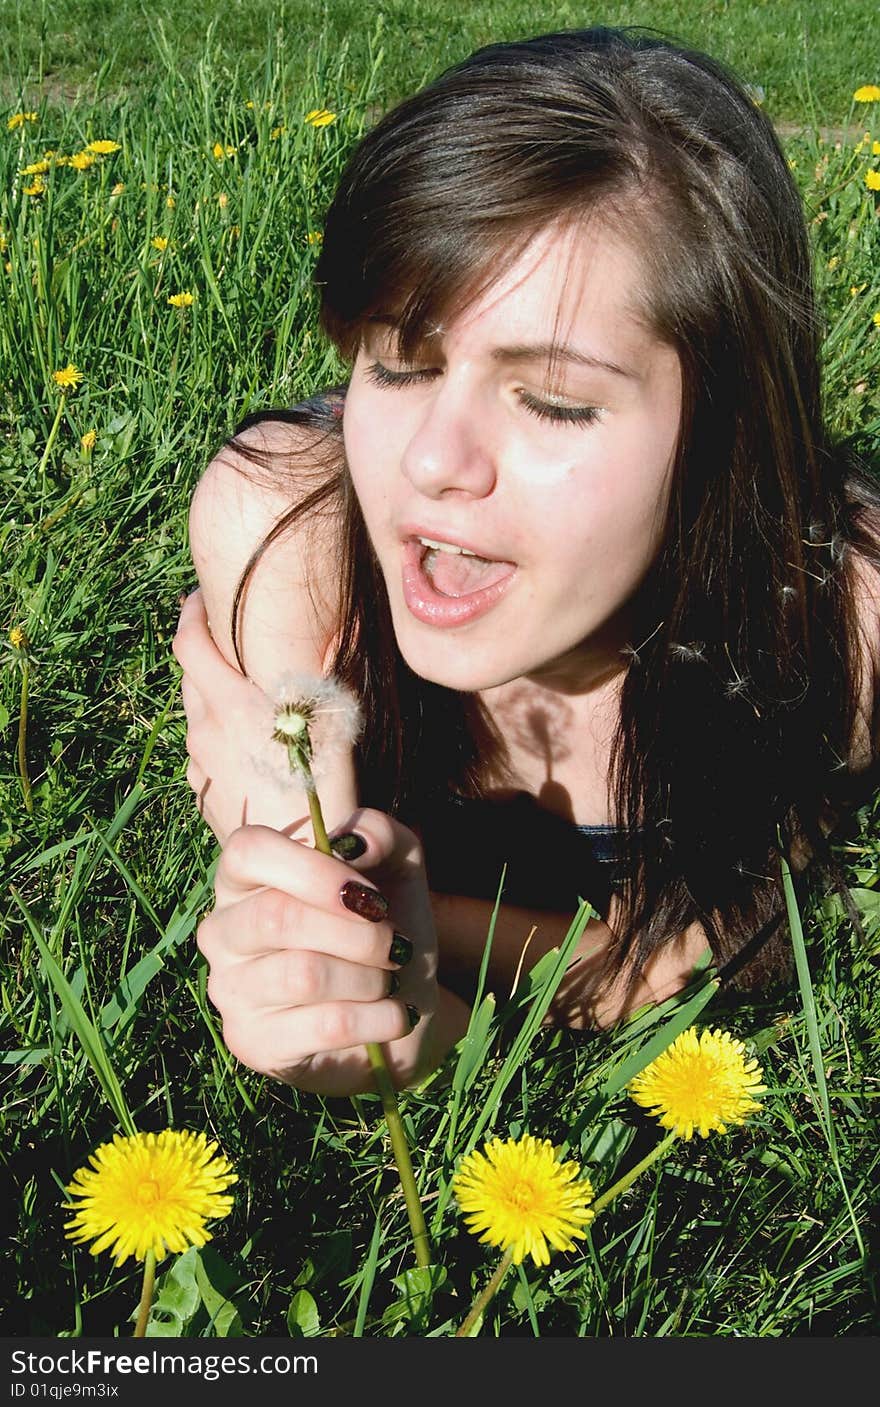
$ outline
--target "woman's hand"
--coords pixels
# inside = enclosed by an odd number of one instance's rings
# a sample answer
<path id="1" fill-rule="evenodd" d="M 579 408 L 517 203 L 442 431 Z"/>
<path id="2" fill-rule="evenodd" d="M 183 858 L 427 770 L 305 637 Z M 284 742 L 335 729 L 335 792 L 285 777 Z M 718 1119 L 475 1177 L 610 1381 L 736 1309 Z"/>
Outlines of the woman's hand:
<path id="1" fill-rule="evenodd" d="M 183 670 L 181 689 L 187 720 L 188 782 L 196 795 L 199 810 L 222 846 L 233 831 L 244 825 L 271 826 L 285 833 L 311 838 L 308 804 L 301 786 L 290 776 L 285 750 L 271 739 L 274 723 L 273 706 L 265 693 L 226 660 L 212 639 L 201 590 L 196 590 L 184 600 L 172 650 Z M 330 829 L 357 805 L 351 751 L 333 758 L 332 771 L 321 785 L 321 799 L 325 822 Z"/>
<path id="2" fill-rule="evenodd" d="M 234 830 L 222 853 L 215 877 L 216 907 L 198 926 L 198 944 L 209 965 L 208 996 L 223 1018 L 223 1037 L 231 1052 L 250 1067 L 303 1089 L 331 1096 L 353 1094 L 375 1088 L 364 1043 L 386 1043 L 386 1057 L 394 1082 L 402 1087 L 430 1070 L 465 1029 L 466 1009 L 447 993 L 440 1001 L 436 981 L 436 934 L 419 841 L 413 833 L 381 812 L 363 809 L 350 816 L 344 831 L 364 843 L 363 854 L 345 863 L 260 825 Z M 348 840 L 349 854 L 360 842 Z M 450 1005 L 458 1008 L 450 1025 Z M 437 1024 L 438 999 L 443 1015 Z"/>

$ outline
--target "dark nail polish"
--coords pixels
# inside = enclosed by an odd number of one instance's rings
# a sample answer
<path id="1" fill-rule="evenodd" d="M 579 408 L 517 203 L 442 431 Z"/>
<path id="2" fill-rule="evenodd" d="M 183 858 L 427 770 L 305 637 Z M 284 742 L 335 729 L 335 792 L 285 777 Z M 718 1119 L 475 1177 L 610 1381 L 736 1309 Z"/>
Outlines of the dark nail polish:
<path id="1" fill-rule="evenodd" d="M 345 861 L 356 859 L 365 853 L 367 844 L 363 837 L 355 832 L 349 832 L 330 837 L 330 844 L 334 855 Z"/>
<path id="2" fill-rule="evenodd" d="M 393 972 L 389 974 L 388 992 L 387 993 L 388 997 L 392 997 L 399 991 L 400 985 L 400 979 L 397 973 Z"/>
<path id="3" fill-rule="evenodd" d="M 398 966 L 403 966 L 411 960 L 413 953 L 413 943 L 401 934 L 395 931 L 389 951 L 389 960 Z"/>
<path id="4" fill-rule="evenodd" d="M 410 1025 L 410 1029 L 414 1029 L 420 1019 L 420 1012 L 416 1007 L 410 1004 L 406 1004 L 406 1010 Z"/>
<path id="5" fill-rule="evenodd" d="M 340 888 L 340 898 L 344 906 L 355 914 L 372 922 L 379 922 L 388 916 L 388 902 L 377 889 L 350 879 Z"/>

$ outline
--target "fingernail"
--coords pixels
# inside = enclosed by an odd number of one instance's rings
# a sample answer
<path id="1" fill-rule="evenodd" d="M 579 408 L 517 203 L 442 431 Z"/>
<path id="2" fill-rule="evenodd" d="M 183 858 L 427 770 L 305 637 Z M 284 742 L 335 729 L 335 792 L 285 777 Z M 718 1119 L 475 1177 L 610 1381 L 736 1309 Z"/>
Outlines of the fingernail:
<path id="1" fill-rule="evenodd" d="M 187 599 L 187 592 L 181 592 L 178 597 L 178 606 L 181 610 Z"/>
<path id="2" fill-rule="evenodd" d="M 365 853 L 368 845 L 361 835 L 355 832 L 348 832 L 330 837 L 330 843 L 333 853 L 339 858 L 345 861 L 356 859 Z"/>
<path id="3" fill-rule="evenodd" d="M 340 889 L 340 898 L 344 906 L 355 914 L 372 922 L 378 922 L 387 917 L 389 904 L 377 889 L 349 879 Z"/>
<path id="4" fill-rule="evenodd" d="M 406 1004 L 406 1010 L 410 1025 L 411 1030 L 415 1028 L 420 1019 L 420 1012 L 416 1007 L 410 1004 Z"/>
<path id="5" fill-rule="evenodd" d="M 389 960 L 398 966 L 403 966 L 411 960 L 413 953 L 413 943 L 395 930 L 389 951 Z"/>
<path id="6" fill-rule="evenodd" d="M 400 979 L 397 973 L 393 972 L 389 974 L 388 997 L 392 997 L 399 991 L 400 985 Z"/>

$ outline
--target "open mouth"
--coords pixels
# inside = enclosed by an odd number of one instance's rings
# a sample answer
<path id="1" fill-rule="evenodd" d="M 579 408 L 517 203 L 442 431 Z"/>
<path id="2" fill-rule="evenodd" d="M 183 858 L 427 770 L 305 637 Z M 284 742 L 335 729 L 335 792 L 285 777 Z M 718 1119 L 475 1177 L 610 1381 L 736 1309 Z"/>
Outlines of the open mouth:
<path id="1" fill-rule="evenodd" d="M 421 537 L 413 537 L 405 540 L 403 558 L 403 593 L 407 607 L 415 617 L 432 625 L 447 626 L 462 624 L 491 609 L 507 590 L 518 569 L 516 563 L 482 557 L 471 550 Z"/>
<path id="2" fill-rule="evenodd" d="M 482 557 L 468 549 L 423 538 L 416 539 L 422 549 L 421 569 L 435 591 L 444 596 L 458 599 L 495 585 L 509 576 L 516 569 L 514 563 Z"/>

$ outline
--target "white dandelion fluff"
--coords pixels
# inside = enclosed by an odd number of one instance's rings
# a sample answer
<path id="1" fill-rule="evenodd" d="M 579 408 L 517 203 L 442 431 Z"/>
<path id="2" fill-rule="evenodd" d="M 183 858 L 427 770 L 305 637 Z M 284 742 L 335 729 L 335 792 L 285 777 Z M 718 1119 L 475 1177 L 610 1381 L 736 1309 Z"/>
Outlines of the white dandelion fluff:
<path id="1" fill-rule="evenodd" d="M 355 696 L 335 679 L 288 672 L 279 678 L 270 694 L 273 718 L 270 741 L 251 756 L 254 768 L 261 776 L 273 780 L 282 790 L 298 784 L 312 790 L 315 781 L 327 775 L 342 752 L 357 740 L 362 726 L 361 709 Z"/>

